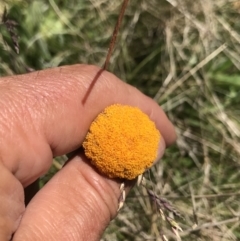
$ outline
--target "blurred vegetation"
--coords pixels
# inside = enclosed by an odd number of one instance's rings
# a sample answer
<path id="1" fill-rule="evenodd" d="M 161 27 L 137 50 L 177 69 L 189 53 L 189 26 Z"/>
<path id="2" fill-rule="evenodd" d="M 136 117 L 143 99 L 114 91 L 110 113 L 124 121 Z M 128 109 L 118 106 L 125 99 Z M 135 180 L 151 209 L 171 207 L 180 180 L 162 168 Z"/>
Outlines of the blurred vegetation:
<path id="1" fill-rule="evenodd" d="M 176 220 L 183 230 L 176 237 L 151 204 L 145 189 L 135 188 L 131 193 L 123 209 L 107 230 L 102 240 L 108 241 L 117 240 L 161 240 L 164 233 L 169 240 L 240 240 L 239 218 L 240 214 L 240 159 L 240 27 L 239 17 L 240 11 L 240 2 L 231 0 L 165 0 L 131 0 L 127 9 L 114 52 L 111 59 L 109 70 L 153 98 L 160 104 L 176 127 L 178 138 L 176 145 L 168 149 L 162 161 L 146 173 L 147 185 L 159 195 L 171 201 L 185 218 Z M 4 24 L 0 24 L 0 76 L 9 75 L 74 63 L 87 63 L 102 66 L 105 59 L 111 35 L 120 9 L 121 1 L 100 0 L 72 0 L 68 1 L 58 0 L 8 0 L 0 3 L 0 14 L 3 14 L 5 5 L 8 11 L 8 18 L 18 23 L 15 30 L 19 37 L 19 54 L 17 54 L 10 36 Z M 54 173 L 58 168 L 58 163 L 62 163 L 62 159 L 54 161 Z M 52 175 L 43 177 L 43 184 Z"/>

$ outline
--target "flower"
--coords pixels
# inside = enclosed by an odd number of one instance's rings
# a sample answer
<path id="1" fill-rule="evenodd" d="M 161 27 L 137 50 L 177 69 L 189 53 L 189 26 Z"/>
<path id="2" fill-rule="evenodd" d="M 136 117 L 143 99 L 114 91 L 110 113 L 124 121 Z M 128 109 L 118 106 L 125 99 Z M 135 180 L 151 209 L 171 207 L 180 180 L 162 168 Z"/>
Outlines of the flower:
<path id="1" fill-rule="evenodd" d="M 101 113 L 97 117 L 90 126 L 90 129 L 83 144 L 85 155 L 89 158 L 91 162 L 99 171 L 101 173 L 111 178 L 121 178 L 131 180 L 143 173 L 146 169 L 150 168 L 157 156 L 157 151 L 160 139 L 160 134 L 155 125 L 149 118 L 149 117 L 138 108 L 125 105 L 116 104 L 108 107 Z"/>

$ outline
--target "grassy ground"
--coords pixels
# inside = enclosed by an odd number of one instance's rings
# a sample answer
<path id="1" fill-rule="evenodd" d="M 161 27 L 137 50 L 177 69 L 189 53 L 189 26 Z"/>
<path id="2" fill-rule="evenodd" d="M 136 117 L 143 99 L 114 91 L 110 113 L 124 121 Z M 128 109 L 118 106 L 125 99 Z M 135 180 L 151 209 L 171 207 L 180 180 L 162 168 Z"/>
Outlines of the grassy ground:
<path id="1" fill-rule="evenodd" d="M 102 240 L 106 241 L 141 240 L 163 240 L 163 233 L 170 240 L 222 240 L 240 240 L 240 201 L 240 81 L 240 24 L 239 20 L 240 2 L 231 0 L 149 0 L 131 0 L 125 16 L 116 48 L 110 63 L 110 71 L 155 99 L 163 108 L 176 127 L 178 138 L 176 145 L 168 149 L 162 161 L 146 174 L 146 185 L 160 196 L 167 198 L 182 215 L 184 219 L 176 218 L 177 222 L 183 230 L 178 238 L 173 232 L 168 222 L 164 221 L 150 200 L 144 188 L 135 188 L 131 193 L 125 206 L 107 230 Z M 20 54 L 16 54 L 8 33 L 3 25 L 0 26 L 2 35 L 0 46 L 0 75 L 8 75 L 25 72 L 33 69 L 37 70 L 60 65 L 79 63 L 89 63 L 101 66 L 105 59 L 110 37 L 119 12 L 121 1 L 99 0 L 73 0 L 69 1 L 55 0 L 30 1 L 18 0 L 9 0 L 1 3 L 0 10 L 1 15 L 5 4 L 9 11 L 9 17 L 18 22 L 17 30 L 19 37 Z M 56 172 L 63 160 L 57 159 L 51 171 Z M 53 174 L 43 177 L 43 183 Z"/>

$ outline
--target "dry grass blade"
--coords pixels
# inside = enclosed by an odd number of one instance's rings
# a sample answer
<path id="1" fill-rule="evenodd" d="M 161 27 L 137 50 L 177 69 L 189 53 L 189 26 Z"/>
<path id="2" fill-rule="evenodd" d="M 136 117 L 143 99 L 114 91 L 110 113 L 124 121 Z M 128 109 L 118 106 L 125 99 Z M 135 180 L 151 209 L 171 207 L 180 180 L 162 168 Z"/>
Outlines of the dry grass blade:
<path id="1" fill-rule="evenodd" d="M 223 44 L 214 51 L 208 56 L 199 63 L 186 74 L 178 80 L 177 81 L 177 82 L 170 87 L 169 87 L 167 91 L 165 91 L 161 98 L 162 99 L 166 98 L 168 95 L 172 94 L 174 90 L 175 90 L 185 82 L 189 77 L 193 75 L 198 71 L 205 65 L 210 61 L 212 60 L 219 54 L 227 48 L 227 45 L 225 44 Z M 157 101 L 160 96 L 160 93 L 162 93 L 161 88 L 159 92 L 158 94 L 155 97 L 155 98 Z"/>

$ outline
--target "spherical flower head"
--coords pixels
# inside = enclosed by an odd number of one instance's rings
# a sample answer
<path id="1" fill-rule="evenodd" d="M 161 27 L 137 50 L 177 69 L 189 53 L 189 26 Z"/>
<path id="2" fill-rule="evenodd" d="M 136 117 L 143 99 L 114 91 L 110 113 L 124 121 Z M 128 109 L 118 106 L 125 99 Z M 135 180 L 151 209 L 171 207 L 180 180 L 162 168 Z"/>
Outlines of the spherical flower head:
<path id="1" fill-rule="evenodd" d="M 149 117 L 138 108 L 119 104 L 115 104 L 108 107 L 101 113 L 97 117 L 90 126 L 90 129 L 83 144 L 85 150 L 85 154 L 90 160 L 93 165 L 103 174 L 111 178 L 121 178 L 131 180 L 141 174 L 147 169 L 151 167 L 157 156 L 157 151 L 160 139 L 160 134 L 155 125 L 149 118 Z"/>

